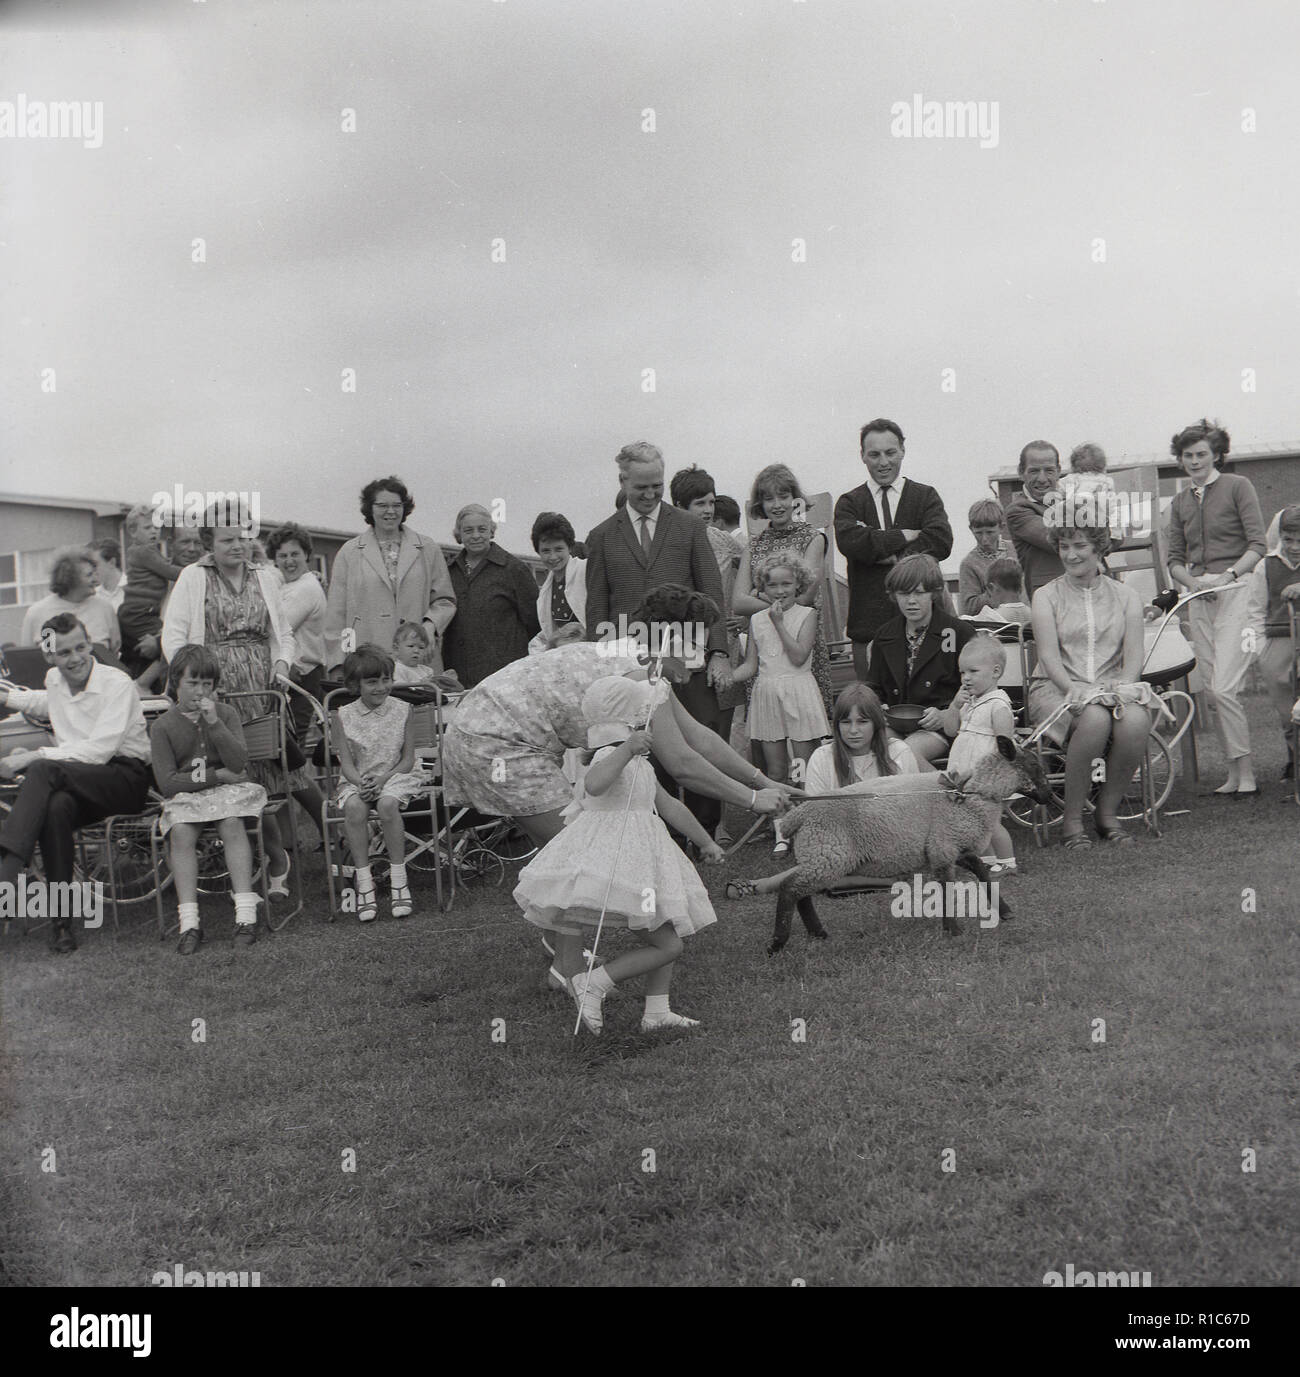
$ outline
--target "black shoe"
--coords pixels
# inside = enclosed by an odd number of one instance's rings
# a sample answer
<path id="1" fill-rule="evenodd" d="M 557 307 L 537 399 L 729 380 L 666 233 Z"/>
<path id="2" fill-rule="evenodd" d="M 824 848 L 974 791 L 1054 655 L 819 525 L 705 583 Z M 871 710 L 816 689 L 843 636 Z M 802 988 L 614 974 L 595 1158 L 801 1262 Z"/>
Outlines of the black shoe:
<path id="1" fill-rule="evenodd" d="M 70 927 L 66 925 L 56 925 L 51 928 L 50 941 L 50 950 L 56 954 L 67 954 L 76 950 L 77 943 Z"/>
<path id="2" fill-rule="evenodd" d="M 236 924 L 234 940 L 235 945 L 244 946 L 251 946 L 256 942 L 258 935 L 258 923 L 253 923 Z"/>
<path id="3" fill-rule="evenodd" d="M 203 935 L 200 928 L 187 929 L 181 936 L 177 948 L 178 953 L 184 955 L 194 954 L 202 943 Z"/>

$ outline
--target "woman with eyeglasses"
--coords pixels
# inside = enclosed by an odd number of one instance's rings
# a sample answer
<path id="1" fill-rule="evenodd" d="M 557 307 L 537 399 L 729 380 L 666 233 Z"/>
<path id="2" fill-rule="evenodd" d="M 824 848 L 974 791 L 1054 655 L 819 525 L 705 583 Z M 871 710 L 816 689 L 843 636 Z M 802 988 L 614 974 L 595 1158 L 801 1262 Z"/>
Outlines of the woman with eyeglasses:
<path id="1" fill-rule="evenodd" d="M 422 623 L 430 636 L 429 662 L 437 672 L 442 670 L 442 637 L 456 610 L 456 599 L 445 559 L 437 541 L 412 530 L 405 524 L 415 505 L 405 484 L 395 475 L 370 481 L 361 492 L 361 512 L 369 530 L 343 544 L 335 557 L 329 587 L 326 624 L 327 661 L 332 671 L 338 671 L 347 655 L 366 642 L 389 648 L 402 621 Z"/>

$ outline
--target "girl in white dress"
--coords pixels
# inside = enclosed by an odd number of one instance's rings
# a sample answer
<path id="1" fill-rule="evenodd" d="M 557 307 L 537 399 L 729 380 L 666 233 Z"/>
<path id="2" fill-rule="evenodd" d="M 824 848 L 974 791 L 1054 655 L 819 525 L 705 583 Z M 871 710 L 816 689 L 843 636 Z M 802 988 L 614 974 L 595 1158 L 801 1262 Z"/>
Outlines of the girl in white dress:
<path id="1" fill-rule="evenodd" d="M 789 759 L 800 760 L 799 776 L 816 748 L 829 731 L 821 691 L 814 676 L 811 659 L 817 632 L 817 611 L 796 601 L 811 585 L 812 571 L 805 561 L 788 549 L 766 557 L 755 571 L 757 588 L 772 604 L 751 617 L 745 662 L 729 676 L 732 684 L 756 677 L 749 709 L 748 726 L 750 740 L 761 744 L 767 776 L 782 784 L 789 777 Z M 777 824 L 774 854 L 785 854 L 789 845 L 781 837 Z"/>
<path id="2" fill-rule="evenodd" d="M 981 760 L 997 752 L 996 738 L 1000 735 L 1014 737 L 1014 719 L 1010 697 L 997 685 L 1006 665 L 1006 647 L 991 634 L 978 634 L 961 649 L 959 660 L 962 688 L 945 714 L 944 730 L 949 734 L 956 733 L 947 762 L 947 772 L 952 775 L 967 775 Z M 993 855 L 983 858 L 993 876 L 1015 873 L 1017 868 L 1010 836 L 1000 819 L 992 833 Z"/>
<path id="3" fill-rule="evenodd" d="M 361 922 L 374 921 L 379 913 L 369 855 L 369 814 L 373 807 L 380 820 L 390 863 L 391 911 L 394 918 L 408 917 L 413 908 L 404 859 L 405 832 L 400 807 L 429 788 L 427 780 L 415 771 L 415 737 L 410 705 L 392 696 L 394 661 L 382 648 L 368 643 L 346 657 L 343 669 L 345 685 L 359 698 L 337 710 L 330 739 L 336 744 L 343 781 L 335 801 L 344 810 L 344 831 L 356 866 L 357 910 Z"/>
<path id="4" fill-rule="evenodd" d="M 672 842 L 665 821 L 696 844 L 706 860 L 721 861 L 723 852 L 683 804 L 659 787 L 647 755 L 650 748 L 649 715 L 669 693 L 667 684 L 608 677 L 596 680 L 583 696 L 581 710 L 588 723 L 588 746 L 595 751 L 564 829 L 521 871 L 514 896 L 528 921 L 559 934 L 585 934 L 598 925 L 602 911 L 604 928 L 627 928 L 648 945 L 610 960 L 602 967 L 576 975 L 568 983 L 587 1030 L 598 1035 L 603 1027 L 602 1002 L 618 983 L 646 975 L 646 999 L 641 1031 L 697 1026 L 695 1021 L 670 1011 L 669 994 L 673 964 L 682 951 L 681 939 L 716 921 L 706 890 L 683 851 Z"/>

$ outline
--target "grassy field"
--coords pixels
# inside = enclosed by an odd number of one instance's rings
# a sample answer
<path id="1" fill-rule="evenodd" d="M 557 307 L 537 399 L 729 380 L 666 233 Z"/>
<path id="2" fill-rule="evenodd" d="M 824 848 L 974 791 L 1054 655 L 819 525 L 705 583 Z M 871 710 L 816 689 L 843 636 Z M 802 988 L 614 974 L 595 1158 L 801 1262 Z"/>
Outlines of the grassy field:
<path id="1" fill-rule="evenodd" d="M 1150 1270 L 1154 1285 L 1295 1284 L 1297 922 L 1296 810 L 1278 776 L 1281 737 L 1252 702 L 1266 784 L 1257 801 L 1190 800 L 1192 809 L 1126 853 L 1038 851 L 1020 834 L 1023 875 L 1007 885 L 1015 922 L 945 940 L 936 920 L 893 919 L 880 897 L 821 902 L 832 940 L 765 958 L 772 903 L 721 900 L 722 876 L 775 868 L 762 846 L 707 874 L 720 922 L 687 944 L 673 1006 L 704 1020 L 698 1033 L 640 1036 L 638 998 L 611 1000 L 603 1039 L 572 1038 L 572 1003 L 539 988 L 540 952 L 502 889 L 462 896 L 440 915 L 427 889 L 415 918 L 361 928 L 353 919 L 325 925 L 322 879 L 308 913 L 249 950 L 233 948 L 228 902 L 208 907 L 209 943 L 188 960 L 146 928 L 120 941 L 92 933 L 75 956 L 51 959 L 40 936 L 3 942 L 4 1262 L 8 1282 L 146 1285 L 157 1270 L 259 1271 L 262 1284 L 623 1285 L 1039 1284 L 1049 1269 Z M 1202 787 L 1222 777 L 1211 758 Z"/>

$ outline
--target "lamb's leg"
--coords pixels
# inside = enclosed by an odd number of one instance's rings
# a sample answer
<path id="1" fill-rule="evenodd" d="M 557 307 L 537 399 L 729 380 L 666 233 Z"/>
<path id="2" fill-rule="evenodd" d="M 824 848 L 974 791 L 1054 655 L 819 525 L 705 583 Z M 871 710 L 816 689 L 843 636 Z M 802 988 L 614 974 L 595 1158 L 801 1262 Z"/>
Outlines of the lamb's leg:
<path id="1" fill-rule="evenodd" d="M 988 886 L 991 882 L 991 877 L 987 866 L 981 857 L 972 853 L 967 853 L 958 857 L 957 864 L 970 872 L 981 884 Z M 1002 897 L 999 884 L 998 903 L 998 916 L 999 922 L 1008 920 L 1014 916 L 1013 911 Z"/>
<path id="2" fill-rule="evenodd" d="M 788 942 L 794 914 L 797 910 L 811 939 L 824 940 L 828 938 L 828 934 L 820 922 L 811 896 L 823 887 L 827 880 L 805 872 L 805 867 L 799 866 L 783 881 L 778 892 L 778 900 L 773 938 L 767 950 L 769 956 L 776 955 Z"/>
<path id="3" fill-rule="evenodd" d="M 960 935 L 963 930 L 962 925 L 955 915 L 948 912 L 948 906 L 945 901 L 942 923 L 944 932 L 950 935 Z M 936 876 L 945 886 L 945 893 L 949 893 L 947 886 L 955 878 L 955 867 L 951 865 L 934 867 Z"/>

